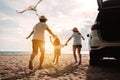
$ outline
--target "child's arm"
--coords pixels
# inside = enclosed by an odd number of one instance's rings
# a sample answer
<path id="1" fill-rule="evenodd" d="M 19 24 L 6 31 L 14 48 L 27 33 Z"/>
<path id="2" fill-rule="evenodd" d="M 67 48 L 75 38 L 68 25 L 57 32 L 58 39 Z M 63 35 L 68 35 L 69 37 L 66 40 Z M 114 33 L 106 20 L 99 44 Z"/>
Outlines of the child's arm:
<path id="1" fill-rule="evenodd" d="M 50 41 L 53 45 L 52 37 L 50 35 Z"/>

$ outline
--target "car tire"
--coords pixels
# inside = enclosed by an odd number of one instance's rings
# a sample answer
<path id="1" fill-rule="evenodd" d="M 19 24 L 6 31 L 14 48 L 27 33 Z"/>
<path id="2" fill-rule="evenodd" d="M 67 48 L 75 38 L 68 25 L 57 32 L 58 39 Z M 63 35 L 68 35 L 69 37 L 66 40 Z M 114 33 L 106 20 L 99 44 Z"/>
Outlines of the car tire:
<path id="1" fill-rule="evenodd" d="M 100 57 L 96 51 L 90 51 L 89 55 L 90 53 L 90 57 L 89 64 L 92 66 L 96 66 L 100 60 Z"/>

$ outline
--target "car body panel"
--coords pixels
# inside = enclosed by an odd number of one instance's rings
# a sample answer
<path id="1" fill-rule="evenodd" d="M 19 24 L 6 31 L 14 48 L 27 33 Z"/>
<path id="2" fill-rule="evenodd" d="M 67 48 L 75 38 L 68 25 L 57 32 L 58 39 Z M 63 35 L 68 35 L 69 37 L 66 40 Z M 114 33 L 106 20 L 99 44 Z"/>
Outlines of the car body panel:
<path id="1" fill-rule="evenodd" d="M 97 0 L 98 2 L 98 11 L 99 11 L 95 21 L 95 25 L 94 23 L 91 27 L 91 31 L 89 35 L 89 48 L 90 62 L 89 60 L 90 64 L 90 65 L 94 65 L 98 63 L 99 63 L 99 61 L 104 59 L 104 57 L 111 57 L 117 59 L 115 60 L 120 60 L 120 27 L 119 29 L 120 25 L 120 0 L 107 0 L 105 1 L 101 0 Z"/>

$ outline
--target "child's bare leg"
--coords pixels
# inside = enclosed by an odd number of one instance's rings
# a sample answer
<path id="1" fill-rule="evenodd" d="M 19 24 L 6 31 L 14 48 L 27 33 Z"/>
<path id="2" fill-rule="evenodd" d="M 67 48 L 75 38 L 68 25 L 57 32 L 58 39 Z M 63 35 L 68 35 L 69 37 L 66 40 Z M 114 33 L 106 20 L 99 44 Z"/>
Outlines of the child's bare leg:
<path id="1" fill-rule="evenodd" d="M 53 64 L 55 61 L 56 55 L 54 53 Z"/>
<path id="2" fill-rule="evenodd" d="M 56 59 L 56 63 L 54 64 L 58 64 L 59 56 L 57 54 Z"/>

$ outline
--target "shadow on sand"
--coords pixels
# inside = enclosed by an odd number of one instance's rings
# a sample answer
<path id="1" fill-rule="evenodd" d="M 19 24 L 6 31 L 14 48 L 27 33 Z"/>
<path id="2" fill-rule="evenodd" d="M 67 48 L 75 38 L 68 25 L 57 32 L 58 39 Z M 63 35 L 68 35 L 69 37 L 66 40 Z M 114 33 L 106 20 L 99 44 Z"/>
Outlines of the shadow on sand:
<path id="1" fill-rule="evenodd" d="M 86 75 L 86 80 L 119 80 L 120 78 L 120 62 L 115 60 L 102 60 L 104 61 L 100 61 L 98 65 L 94 66 L 90 66 L 89 64 L 88 69 Z"/>
<path id="2" fill-rule="evenodd" d="M 71 63 L 71 64 L 68 65 L 62 69 L 56 69 L 58 68 L 55 69 L 54 67 L 55 72 L 53 73 L 48 73 L 45 75 L 52 77 L 52 78 L 56 78 L 62 76 L 64 77 L 70 74 L 71 73 L 75 74 L 73 73 L 78 69 L 78 65 L 75 65 Z"/>

